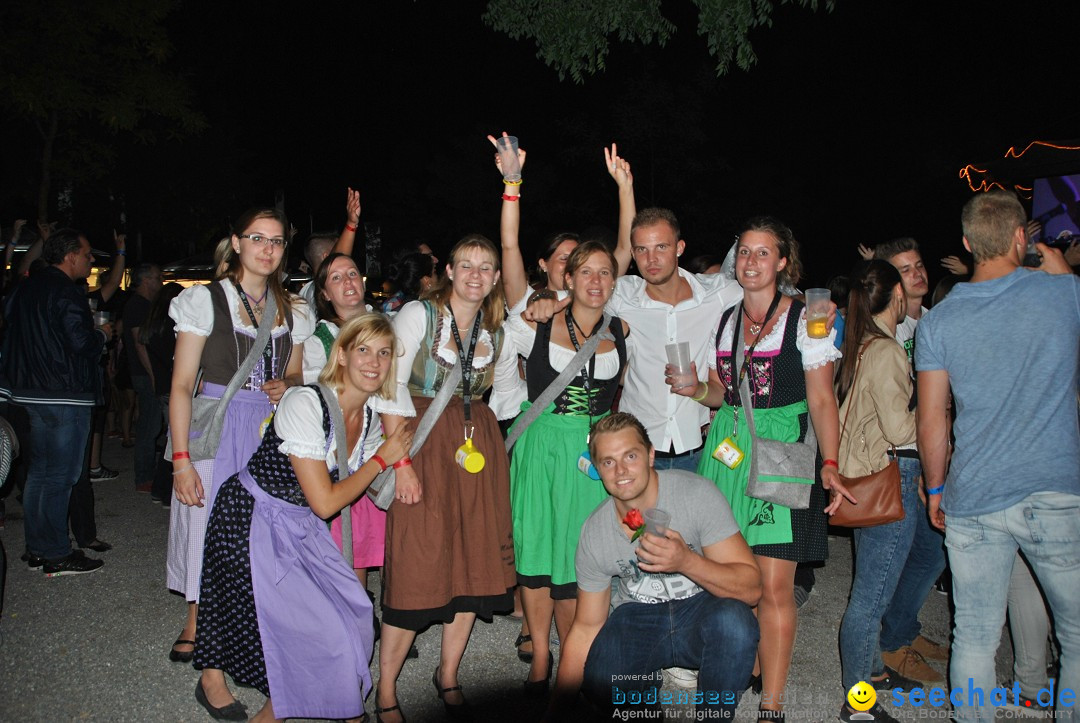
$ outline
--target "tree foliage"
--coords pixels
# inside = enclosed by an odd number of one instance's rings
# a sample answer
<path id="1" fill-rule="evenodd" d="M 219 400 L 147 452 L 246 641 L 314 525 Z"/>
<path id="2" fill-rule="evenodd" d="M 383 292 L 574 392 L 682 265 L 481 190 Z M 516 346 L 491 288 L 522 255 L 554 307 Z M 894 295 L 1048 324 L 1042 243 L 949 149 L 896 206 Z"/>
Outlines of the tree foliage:
<path id="1" fill-rule="evenodd" d="M 163 22 L 176 3 L 172 0 L 14 0 L 0 4 L 0 26 L 6 30 L 0 49 L 0 105 L 35 128 L 41 144 L 39 211 L 45 217 L 52 171 L 75 177 L 101 175 L 115 156 L 116 136 L 128 133 L 135 142 L 149 143 L 161 136 L 177 137 L 201 130 L 206 120 L 193 109 L 189 89 L 183 77 L 168 69 L 167 62 L 172 50 Z"/>
<path id="2" fill-rule="evenodd" d="M 664 45 L 678 28 L 661 14 L 661 0 L 490 0 L 482 20 L 491 27 L 515 39 L 530 38 L 536 42 L 538 58 L 555 69 L 561 80 L 568 74 L 578 83 L 604 69 L 612 36 L 623 42 Z M 761 26 L 771 27 L 775 2 L 771 0 L 693 0 L 699 11 L 698 33 L 706 38 L 710 54 L 717 60 L 716 72 L 719 77 L 729 71 L 733 60 L 742 70 L 748 70 L 757 60 L 749 38 L 750 31 Z M 821 3 L 817 0 L 781 0 L 783 4 L 794 3 L 815 11 Z M 831 12 L 836 0 L 824 0 L 825 7 Z"/>

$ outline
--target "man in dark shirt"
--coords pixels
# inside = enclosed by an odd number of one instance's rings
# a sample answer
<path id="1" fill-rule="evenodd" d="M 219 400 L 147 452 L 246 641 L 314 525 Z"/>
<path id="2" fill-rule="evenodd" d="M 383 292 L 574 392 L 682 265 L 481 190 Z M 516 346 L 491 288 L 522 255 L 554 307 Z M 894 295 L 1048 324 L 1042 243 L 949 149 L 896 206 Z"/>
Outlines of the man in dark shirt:
<path id="1" fill-rule="evenodd" d="M 161 411 L 159 399 L 156 393 L 152 368 L 145 347 L 139 340 L 139 331 L 147 319 L 152 302 L 162 285 L 161 269 L 154 264 L 140 263 L 133 271 L 131 288 L 132 292 L 123 309 L 123 343 L 133 386 L 138 402 L 139 421 L 137 426 L 134 460 L 136 492 L 150 493 L 155 471 L 155 442 L 161 430 Z"/>

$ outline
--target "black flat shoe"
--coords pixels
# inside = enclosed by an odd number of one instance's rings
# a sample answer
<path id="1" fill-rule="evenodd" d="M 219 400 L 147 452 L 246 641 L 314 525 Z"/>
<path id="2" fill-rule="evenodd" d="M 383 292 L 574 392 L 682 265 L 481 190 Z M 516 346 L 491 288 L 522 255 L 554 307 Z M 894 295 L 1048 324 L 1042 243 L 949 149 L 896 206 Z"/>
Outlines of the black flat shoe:
<path id="1" fill-rule="evenodd" d="M 523 663 L 531 663 L 533 659 L 533 652 L 521 651 L 520 646 L 533 640 L 529 634 L 523 635 L 519 634 L 514 643 L 515 648 L 517 648 L 517 656 Z"/>
<path id="2" fill-rule="evenodd" d="M 784 710 L 779 710 L 767 709 L 759 708 L 758 713 L 758 723 L 785 723 Z"/>
<path id="3" fill-rule="evenodd" d="M 441 687 L 439 679 L 439 668 L 437 667 L 433 673 L 432 682 L 437 692 L 439 699 L 443 701 L 444 708 L 447 716 L 454 720 L 471 720 L 472 716 L 471 711 L 467 702 L 456 704 L 452 704 L 446 701 L 445 694 L 450 692 L 461 691 L 462 687 L 459 685 L 445 688 Z"/>
<path id="4" fill-rule="evenodd" d="M 219 708 L 213 706 L 209 703 L 202 685 L 200 676 L 195 692 L 195 700 L 208 712 L 210 716 L 216 720 L 239 721 L 244 721 L 248 720 L 246 708 L 243 704 L 235 700 L 229 705 Z"/>
<path id="5" fill-rule="evenodd" d="M 548 691 L 554 663 L 553 653 L 549 651 L 549 664 L 546 677 L 542 680 L 534 681 L 527 679 L 523 682 L 524 694 L 528 697 L 538 698 L 546 695 Z"/>
<path id="6" fill-rule="evenodd" d="M 396 702 L 394 705 L 383 708 L 375 707 L 374 713 L 377 723 L 384 723 L 380 714 L 393 712 L 397 711 L 401 717 L 401 722 L 405 723 L 405 717 L 399 706 Z"/>
<path id="7" fill-rule="evenodd" d="M 177 639 L 170 650 L 169 655 L 169 660 L 173 662 L 190 663 L 193 658 L 194 648 L 190 651 L 179 651 L 175 649 L 177 645 L 186 644 L 194 646 L 195 642 L 193 640 Z"/>
<path id="8" fill-rule="evenodd" d="M 751 675 L 746 687 L 756 694 L 760 695 L 762 691 L 762 679 L 761 675 Z"/>

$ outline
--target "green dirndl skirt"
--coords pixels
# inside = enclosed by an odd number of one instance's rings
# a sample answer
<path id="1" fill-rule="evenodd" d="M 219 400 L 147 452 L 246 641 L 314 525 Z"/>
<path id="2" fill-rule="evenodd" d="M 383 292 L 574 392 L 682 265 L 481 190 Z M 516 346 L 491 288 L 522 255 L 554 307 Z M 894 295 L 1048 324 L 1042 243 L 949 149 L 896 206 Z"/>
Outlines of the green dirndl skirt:
<path id="1" fill-rule="evenodd" d="M 608 495 L 601 481 L 592 479 L 578 469 L 578 460 L 587 447 L 589 416 L 553 414 L 553 403 L 526 429 L 512 450 L 510 473 L 510 492 L 516 567 L 519 583 L 531 588 L 550 587 L 554 598 L 573 597 L 576 593 L 575 554 L 584 521 Z M 523 411 L 531 406 L 528 401 L 521 406 Z M 594 422 L 607 414 L 593 417 Z"/>

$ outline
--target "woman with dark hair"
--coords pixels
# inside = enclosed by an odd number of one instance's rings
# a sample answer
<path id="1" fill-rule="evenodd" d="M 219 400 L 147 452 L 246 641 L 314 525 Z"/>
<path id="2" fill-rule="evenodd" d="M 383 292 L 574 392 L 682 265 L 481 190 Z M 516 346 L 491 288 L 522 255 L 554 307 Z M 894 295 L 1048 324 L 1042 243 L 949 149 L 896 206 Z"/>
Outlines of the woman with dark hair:
<path id="1" fill-rule="evenodd" d="M 834 361 L 841 356 L 829 337 L 818 339 L 808 337 L 803 302 L 782 293 L 780 287 L 794 287 L 802 274 L 797 243 L 790 229 L 773 217 L 755 217 L 743 226 L 736 244 L 735 275 L 745 294 L 742 304 L 723 313 L 716 337 L 715 365 L 710 363 L 709 381 L 671 390 L 709 407 L 718 408 L 704 447 L 710 453 L 729 437 L 744 454 L 752 448 L 739 390 L 741 379 L 748 379 L 757 435 L 787 443 L 803 442 L 811 419 L 824 463 L 820 470 L 821 484 L 813 483 L 808 509 L 793 509 L 746 494 L 750 465 L 744 462 L 731 468 L 710 454 L 703 454 L 697 473 L 714 480 L 727 499 L 762 572 L 763 595 L 757 610 L 760 629 L 758 664 L 762 694 L 758 720 L 783 720 L 781 705 L 789 671 L 797 624 L 793 582 L 797 563 L 824 560 L 827 556 L 827 516 L 839 505 L 840 495 L 848 494 L 841 483 L 836 466 L 839 432 L 837 406 L 832 386 Z M 736 368 L 734 344 L 743 344 L 746 363 Z"/>
<path id="2" fill-rule="evenodd" d="M 282 211 L 267 208 L 250 210 L 239 218 L 221 256 L 222 273 L 211 284 L 190 287 L 180 294 L 169 308 L 177 333 L 169 416 L 173 453 L 174 498 L 180 503 L 171 505 L 167 569 L 169 588 L 183 594 L 189 602 L 188 621 L 169 655 L 172 660 L 186 663 L 193 655 L 206 523 L 219 485 L 243 467 L 259 445 L 262 428 L 290 383 L 285 377 L 300 378 L 302 370 L 302 347 L 312 328 L 305 304 L 282 287 L 280 270 L 285 258 L 289 225 Z M 228 404 L 219 446 L 215 459 L 193 462 L 188 454 L 192 396 L 196 393 L 218 399 L 252 348 L 269 294 L 273 296 L 277 311 L 270 341 L 248 379 Z M 232 697 L 221 670 L 203 666 L 199 688 L 212 715 L 241 719 L 245 708 Z M 196 388 L 201 369 L 202 385 Z"/>
<path id="3" fill-rule="evenodd" d="M 916 441 L 916 414 L 910 406 L 913 388 L 907 353 L 895 340 L 896 327 L 906 316 L 906 300 L 899 272 L 887 261 L 875 260 L 859 264 L 851 275 L 847 317 L 847 332 L 836 382 L 842 424 L 838 460 L 841 473 L 851 477 L 864 476 L 885 468 L 890 462 L 890 450 Z M 919 495 L 919 478 L 912 469 L 901 464 L 901 487 L 905 516 L 902 521 L 854 530 L 855 568 L 849 600 L 840 629 L 840 642 L 843 692 L 863 680 L 880 689 L 921 685 L 900 675 L 883 663 L 880 644 L 881 620 L 893 599 L 913 541 L 919 517 L 927 514 Z M 877 705 L 869 711 L 879 720 L 891 720 L 887 713 Z M 841 720 L 848 721 L 856 712 L 845 703 L 840 712 Z"/>
<path id="4" fill-rule="evenodd" d="M 376 714 L 385 722 L 403 719 L 397 700 L 397 678 L 416 633 L 439 621 L 443 624 L 440 662 L 431 679 L 449 714 L 459 714 L 466 710 L 458 679 L 459 666 L 477 616 L 488 619 L 497 611 L 510 611 L 515 581 L 509 493 L 508 461 L 497 419 L 514 416 L 521 398 L 503 397 L 504 380 L 517 378 L 516 356 L 504 350 L 503 325 L 505 314 L 497 250 L 491 241 L 479 235 L 468 235 L 454 247 L 444 276 L 424 299 L 406 304 L 393 320 L 401 351 L 397 372 L 398 394 L 394 411 L 382 414 L 386 431 L 392 434 L 410 418 L 425 413 L 453 367 L 461 363 L 462 381 L 415 459 L 404 458 L 396 467 L 396 498 L 387 512 L 380 661 Z M 490 408 L 481 398 L 498 378 L 500 386 L 492 395 Z"/>
<path id="5" fill-rule="evenodd" d="M 608 495 L 599 478 L 580 468 L 593 421 L 610 415 L 627 357 L 625 340 L 630 328 L 618 318 L 612 318 L 608 327 L 614 339 L 600 342 L 593 356 L 551 405 L 525 430 L 515 446 L 511 466 L 511 502 L 513 511 L 515 561 L 524 612 L 530 631 L 549 631 L 554 616 L 560 640 L 565 640 L 574 618 L 576 603 L 575 551 L 584 521 Z M 507 322 L 507 349 L 527 358 L 526 371 L 529 404 L 521 405 L 525 410 L 572 360 L 578 348 L 601 330 L 605 305 L 614 291 L 618 261 L 602 243 L 590 240 L 575 247 L 566 264 L 564 282 L 572 298 L 569 307 L 545 323 L 535 323 L 516 315 Z M 530 674 L 524 685 L 527 694 L 546 693 L 553 660 L 547 635 L 535 636 Z"/>
<path id="6" fill-rule="evenodd" d="M 368 403 L 374 397 L 394 394 L 395 337 L 388 319 L 380 314 L 361 314 L 344 325 L 319 378 L 340 407 L 345 428 L 343 437 L 349 448 L 347 470 L 338 468 L 337 441 L 329 405 L 316 385 L 287 390 L 258 448 L 244 468 L 222 484 L 208 524 L 195 666 L 222 668 L 239 682 L 258 688 L 269 699 L 254 720 L 317 718 L 362 720 L 363 698 L 371 689 L 369 663 L 373 648 L 372 605 L 335 548 L 324 521 L 362 494 L 379 472 L 406 455 L 413 434 L 403 428 L 383 442 L 375 429 L 378 417 Z M 195 697 L 214 715 L 201 683 Z"/>
<path id="7" fill-rule="evenodd" d="M 390 266 L 388 279 L 393 285 L 395 292 L 383 303 L 382 312 L 393 315 L 406 303 L 417 300 L 434 284 L 438 277 L 433 255 L 425 253 L 414 253 L 406 255 Z"/>

